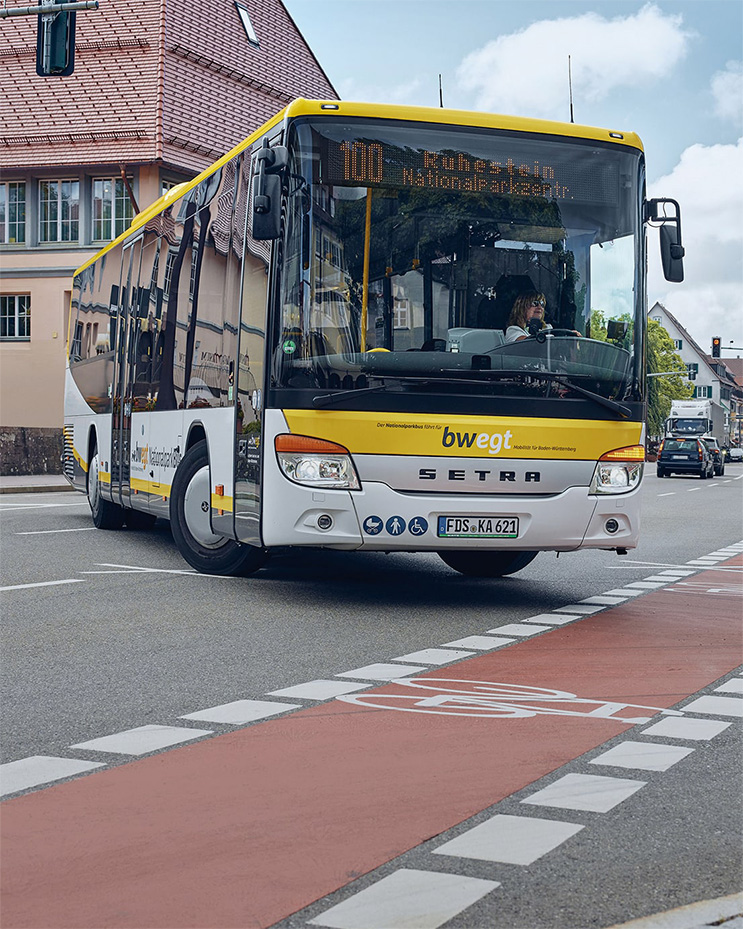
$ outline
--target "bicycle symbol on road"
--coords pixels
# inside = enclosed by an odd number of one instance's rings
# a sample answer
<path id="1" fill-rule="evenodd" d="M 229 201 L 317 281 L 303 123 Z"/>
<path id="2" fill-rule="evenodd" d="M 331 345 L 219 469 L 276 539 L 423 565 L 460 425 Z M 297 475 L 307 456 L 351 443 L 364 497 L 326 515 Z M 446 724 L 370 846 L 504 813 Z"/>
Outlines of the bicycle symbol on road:
<path id="1" fill-rule="evenodd" d="M 516 684 L 436 678 L 410 678 L 395 680 L 392 685 L 407 689 L 399 693 L 359 693 L 339 695 L 336 699 L 361 706 L 417 713 L 474 717 L 507 718 L 527 718 L 539 715 L 553 715 L 616 720 L 621 723 L 636 724 L 650 722 L 654 715 L 684 716 L 681 711 L 666 708 L 579 697 L 571 692 Z M 621 714 L 638 710 L 652 711 L 650 715 L 634 716 Z"/>

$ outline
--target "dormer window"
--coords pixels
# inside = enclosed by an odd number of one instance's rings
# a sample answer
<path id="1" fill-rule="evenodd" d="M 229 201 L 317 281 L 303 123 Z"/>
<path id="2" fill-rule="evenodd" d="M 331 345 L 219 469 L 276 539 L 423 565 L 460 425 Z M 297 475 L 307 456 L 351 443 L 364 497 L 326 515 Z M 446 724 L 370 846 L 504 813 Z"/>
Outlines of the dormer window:
<path id="1" fill-rule="evenodd" d="M 249 41 L 252 46 L 260 47 L 259 41 L 256 33 L 251 21 L 249 13 L 247 9 L 243 4 L 236 2 L 235 5 Z"/>

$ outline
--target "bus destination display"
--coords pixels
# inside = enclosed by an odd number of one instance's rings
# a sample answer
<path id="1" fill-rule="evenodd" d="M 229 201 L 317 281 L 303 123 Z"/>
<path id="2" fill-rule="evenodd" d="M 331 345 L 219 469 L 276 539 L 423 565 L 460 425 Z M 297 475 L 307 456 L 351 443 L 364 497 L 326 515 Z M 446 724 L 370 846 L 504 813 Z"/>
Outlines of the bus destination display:
<path id="1" fill-rule="evenodd" d="M 550 145 L 544 147 L 545 159 L 539 159 L 531 153 L 513 151 L 495 159 L 480 158 L 461 151 L 445 150 L 439 151 L 393 145 L 386 142 L 357 139 L 327 140 L 324 162 L 326 170 L 323 182 L 336 185 L 381 186 L 393 188 L 414 188 L 553 199 L 613 203 L 617 198 L 617 165 L 615 159 L 597 157 L 595 152 L 558 162 L 550 158 Z"/>

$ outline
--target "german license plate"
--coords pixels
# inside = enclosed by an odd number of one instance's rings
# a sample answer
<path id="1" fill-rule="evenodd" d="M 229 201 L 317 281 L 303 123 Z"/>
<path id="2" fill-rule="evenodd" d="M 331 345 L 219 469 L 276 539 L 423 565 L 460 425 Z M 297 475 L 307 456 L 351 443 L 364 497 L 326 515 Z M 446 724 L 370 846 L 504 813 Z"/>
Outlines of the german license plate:
<path id="1" fill-rule="evenodd" d="M 438 516 L 438 538 L 517 538 L 519 533 L 519 517 L 490 516 L 486 517 L 466 516 Z"/>
<path id="2" fill-rule="evenodd" d="M 688 456 L 686 455 L 674 455 L 672 456 L 673 460 L 688 460 Z"/>

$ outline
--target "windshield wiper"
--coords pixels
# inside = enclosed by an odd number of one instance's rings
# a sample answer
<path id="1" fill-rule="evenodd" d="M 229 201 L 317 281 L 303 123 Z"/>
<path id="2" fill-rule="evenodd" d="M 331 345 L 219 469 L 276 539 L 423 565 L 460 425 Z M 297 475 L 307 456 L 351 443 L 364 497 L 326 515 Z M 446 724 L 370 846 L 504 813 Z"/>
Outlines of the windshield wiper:
<path id="1" fill-rule="evenodd" d="M 485 370 L 481 371 L 482 377 L 477 379 L 471 378 L 435 378 L 393 374 L 387 375 L 365 375 L 369 379 L 387 379 L 424 386 L 449 385 L 461 385 L 480 386 L 490 381 L 516 377 L 521 378 L 526 377 L 548 381 L 567 388 L 603 406 L 623 418 L 628 418 L 631 414 L 631 410 L 625 406 L 604 396 L 566 379 L 561 375 L 548 372 L 517 370 Z M 313 406 L 318 407 L 330 405 L 349 396 L 364 393 L 387 391 L 391 385 L 384 383 L 378 385 L 339 391 L 331 394 L 318 395 L 313 398 Z"/>

